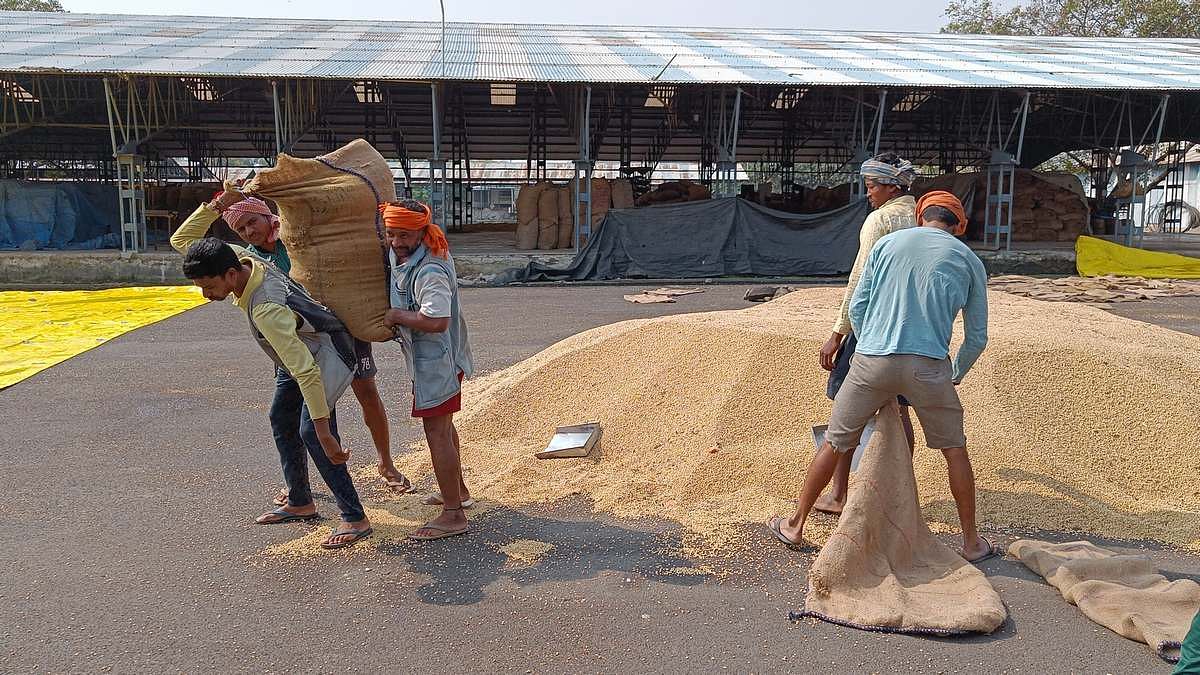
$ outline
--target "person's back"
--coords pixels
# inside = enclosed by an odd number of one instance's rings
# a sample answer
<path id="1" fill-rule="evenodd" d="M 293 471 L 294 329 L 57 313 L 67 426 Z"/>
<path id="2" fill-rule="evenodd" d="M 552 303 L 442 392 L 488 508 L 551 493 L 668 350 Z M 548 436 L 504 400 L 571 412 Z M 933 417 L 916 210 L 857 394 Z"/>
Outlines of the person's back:
<path id="1" fill-rule="evenodd" d="M 896 232 L 880 239 L 868 258 L 868 269 L 854 296 L 851 314 L 858 339 L 857 353 L 871 355 L 910 354 L 939 359 L 947 357 L 955 317 L 961 309 L 964 313 L 965 341 L 954 368 L 956 382 L 969 369 L 986 343 L 986 272 L 980 260 L 969 248 L 950 233 L 936 228 L 920 227 Z"/>

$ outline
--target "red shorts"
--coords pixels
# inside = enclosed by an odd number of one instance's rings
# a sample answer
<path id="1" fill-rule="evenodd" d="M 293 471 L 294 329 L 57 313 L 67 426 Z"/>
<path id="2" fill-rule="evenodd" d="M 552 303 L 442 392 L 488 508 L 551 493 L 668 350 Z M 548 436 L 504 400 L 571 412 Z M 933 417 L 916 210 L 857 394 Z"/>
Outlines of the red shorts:
<path id="1" fill-rule="evenodd" d="M 417 418 L 426 418 L 439 417 L 461 411 L 461 387 L 460 391 L 452 397 L 444 402 L 432 408 L 418 410 L 415 406 L 415 398 L 411 416 Z M 460 384 L 463 380 L 464 374 L 460 371 L 458 374 L 458 380 Z"/>

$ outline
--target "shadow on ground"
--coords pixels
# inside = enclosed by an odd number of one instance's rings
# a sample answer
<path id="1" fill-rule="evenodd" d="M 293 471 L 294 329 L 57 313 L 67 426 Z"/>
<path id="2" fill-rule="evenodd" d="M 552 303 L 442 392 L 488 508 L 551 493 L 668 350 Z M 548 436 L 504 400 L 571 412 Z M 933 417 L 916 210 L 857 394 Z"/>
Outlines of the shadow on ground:
<path id="1" fill-rule="evenodd" d="M 547 582 L 573 581 L 593 578 L 605 572 L 617 572 L 632 577 L 685 586 L 699 585 L 709 574 L 675 551 L 669 536 L 599 522 L 562 520 L 532 515 L 499 507 L 472 519 L 473 531 L 467 535 L 433 542 L 391 541 L 379 547 L 380 554 L 404 558 L 408 572 L 427 575 L 430 580 L 414 590 L 423 603 L 442 605 L 467 605 L 483 601 L 488 586 L 504 577 L 524 586 Z M 514 560 L 502 550 L 504 546 L 522 541 L 535 542 L 549 549 L 529 561 Z"/>

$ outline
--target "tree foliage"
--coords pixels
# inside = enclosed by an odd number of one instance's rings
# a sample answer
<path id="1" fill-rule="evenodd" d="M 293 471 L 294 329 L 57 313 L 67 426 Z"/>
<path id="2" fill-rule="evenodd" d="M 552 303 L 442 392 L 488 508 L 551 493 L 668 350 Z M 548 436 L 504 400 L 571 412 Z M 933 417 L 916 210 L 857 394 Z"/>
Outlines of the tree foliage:
<path id="1" fill-rule="evenodd" d="M 1189 38 L 1200 38 L 1200 8 L 1195 0 L 1027 0 L 1010 5 L 989 0 L 952 0 L 945 11 L 948 21 L 942 32 L 1011 35 L 1097 37 Z"/>
<path id="2" fill-rule="evenodd" d="M 65 11 L 59 0 L 0 0 L 0 10 L 17 11 L 63 12 Z"/>

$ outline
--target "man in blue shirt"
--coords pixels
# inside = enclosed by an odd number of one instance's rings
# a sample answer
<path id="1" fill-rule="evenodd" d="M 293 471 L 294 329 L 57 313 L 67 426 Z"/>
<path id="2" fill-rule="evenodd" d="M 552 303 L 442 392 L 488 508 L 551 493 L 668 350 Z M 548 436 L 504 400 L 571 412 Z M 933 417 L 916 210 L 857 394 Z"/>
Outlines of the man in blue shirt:
<path id="1" fill-rule="evenodd" d="M 965 231 L 966 217 L 960 202 L 947 192 L 932 192 L 921 199 L 917 208 L 920 227 L 898 231 L 881 238 L 871 251 L 850 304 L 849 317 L 859 344 L 844 383 L 837 393 L 825 441 L 809 466 L 796 513 L 789 519 L 775 517 L 768 523 L 774 535 L 786 544 L 800 544 L 806 518 L 818 496 L 831 479 L 841 453 L 855 449 L 867 423 L 881 407 L 903 394 L 917 412 L 929 447 L 942 450 L 948 462 L 949 479 L 964 535 L 963 558 L 975 563 L 999 554 L 992 543 L 978 534 L 975 523 L 975 486 L 963 428 L 963 410 L 955 388 L 978 358 L 987 342 L 986 272 L 979 258 L 954 235 Z M 954 318 L 963 311 L 964 341 L 952 363 L 948 357 Z"/>

